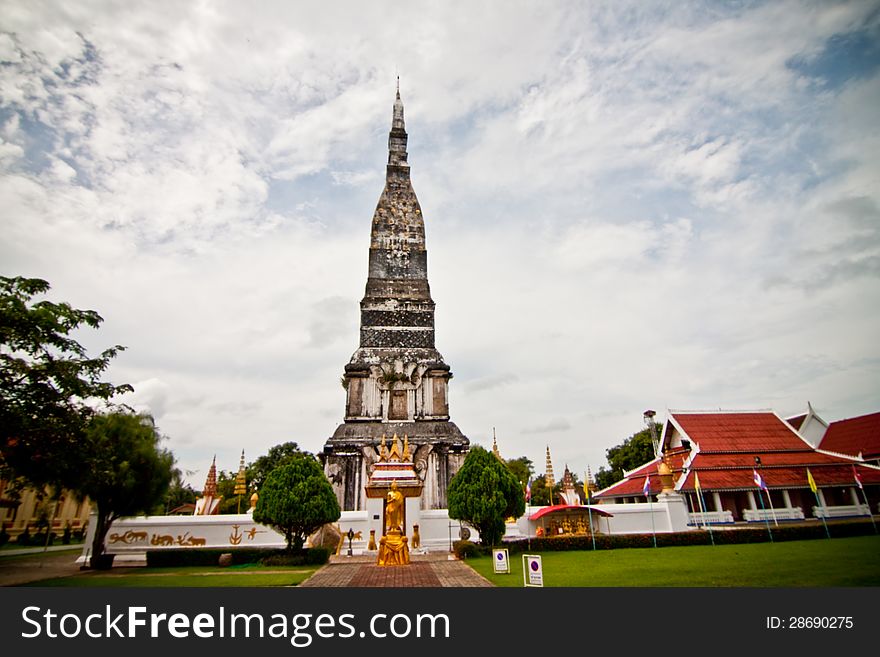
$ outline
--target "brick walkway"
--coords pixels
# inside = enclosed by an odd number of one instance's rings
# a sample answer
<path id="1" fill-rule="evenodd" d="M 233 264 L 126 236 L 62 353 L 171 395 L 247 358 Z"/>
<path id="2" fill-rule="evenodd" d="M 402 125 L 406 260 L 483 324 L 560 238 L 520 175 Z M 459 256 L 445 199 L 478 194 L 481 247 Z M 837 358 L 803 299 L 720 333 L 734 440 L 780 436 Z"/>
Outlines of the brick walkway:
<path id="1" fill-rule="evenodd" d="M 411 565 L 394 567 L 380 567 L 375 564 L 375 557 L 333 557 L 330 564 L 325 566 L 299 586 L 304 587 L 397 587 L 401 588 L 424 587 L 492 587 L 491 583 L 462 562 L 448 560 L 446 553 L 413 557 Z"/>

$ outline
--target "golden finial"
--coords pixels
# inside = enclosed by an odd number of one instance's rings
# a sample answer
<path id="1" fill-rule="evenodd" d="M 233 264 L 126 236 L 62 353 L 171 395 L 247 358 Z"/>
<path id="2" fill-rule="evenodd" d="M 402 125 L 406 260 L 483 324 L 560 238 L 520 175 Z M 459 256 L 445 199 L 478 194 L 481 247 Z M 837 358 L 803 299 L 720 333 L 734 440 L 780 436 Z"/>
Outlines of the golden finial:
<path id="1" fill-rule="evenodd" d="M 498 459 L 503 461 L 499 450 L 497 444 L 497 440 L 495 432 L 495 428 L 493 426 L 493 437 L 492 452 Z"/>
<path id="2" fill-rule="evenodd" d="M 401 455 L 400 451 L 399 438 L 395 432 L 392 439 L 392 445 L 389 452 L 388 456 L 388 460 L 398 462 L 401 460 Z"/>
<path id="3" fill-rule="evenodd" d="M 411 455 L 408 444 L 408 438 L 405 433 L 404 437 L 402 459 L 403 461 L 407 462 L 411 461 Z"/>
<path id="4" fill-rule="evenodd" d="M 388 460 L 388 452 L 386 444 L 386 435 L 383 433 L 380 446 L 379 457 L 380 462 L 384 462 Z"/>

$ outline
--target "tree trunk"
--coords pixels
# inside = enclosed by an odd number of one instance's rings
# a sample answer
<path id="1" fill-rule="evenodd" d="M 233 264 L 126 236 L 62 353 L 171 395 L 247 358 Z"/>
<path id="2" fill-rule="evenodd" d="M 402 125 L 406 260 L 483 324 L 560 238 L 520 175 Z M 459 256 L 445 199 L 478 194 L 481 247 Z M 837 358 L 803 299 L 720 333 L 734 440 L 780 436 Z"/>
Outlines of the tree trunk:
<path id="1" fill-rule="evenodd" d="M 109 514 L 103 513 L 99 506 L 96 521 L 96 529 L 92 544 L 92 553 L 90 559 L 90 565 L 94 567 L 98 563 L 102 562 L 102 557 L 104 554 L 104 542 L 112 522 L 112 519 L 109 518 Z"/>

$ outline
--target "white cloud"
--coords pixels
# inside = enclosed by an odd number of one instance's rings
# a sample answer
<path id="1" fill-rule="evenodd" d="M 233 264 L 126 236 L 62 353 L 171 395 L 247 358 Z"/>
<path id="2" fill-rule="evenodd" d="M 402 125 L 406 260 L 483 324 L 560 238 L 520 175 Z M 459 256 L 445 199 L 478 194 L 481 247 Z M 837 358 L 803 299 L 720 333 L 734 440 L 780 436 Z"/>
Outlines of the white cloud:
<path id="1" fill-rule="evenodd" d="M 455 373 L 451 388 L 452 417 L 472 440 L 489 444 L 494 426 L 504 456 L 527 455 L 543 470 L 544 445 L 579 472 L 604 464 L 605 450 L 638 430 L 645 407 L 768 407 L 794 413 L 809 399 L 832 419 L 877 410 L 880 250 L 876 113 L 880 92 L 877 66 L 848 77 L 844 67 L 858 63 L 843 36 L 872 28 L 869 4 L 645 5 L 442 3 L 261 4 L 156 2 L 142 5 L 13 3 L 5 8 L 0 71 L 0 204 L 5 208 L 0 258 L 7 272 L 47 278 L 56 298 L 99 310 L 106 323 L 82 338 L 92 350 L 119 343 L 129 346 L 110 368 L 113 381 L 136 383 L 132 401 L 156 414 L 183 468 L 204 473 L 215 451 L 222 468 L 233 469 L 243 446 L 249 459 L 288 439 L 317 452 L 343 415 L 339 375 L 357 345 L 358 303 L 365 283 L 370 219 L 382 186 L 395 74 L 401 73 L 414 183 L 425 213 L 432 291 L 437 305 L 437 344 Z"/>

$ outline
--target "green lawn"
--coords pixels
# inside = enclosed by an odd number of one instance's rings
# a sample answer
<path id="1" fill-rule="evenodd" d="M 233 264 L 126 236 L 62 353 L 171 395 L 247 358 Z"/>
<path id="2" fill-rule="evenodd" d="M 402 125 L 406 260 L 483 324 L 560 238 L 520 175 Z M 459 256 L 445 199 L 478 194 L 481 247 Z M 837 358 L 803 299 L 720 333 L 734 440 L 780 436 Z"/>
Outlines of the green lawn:
<path id="1" fill-rule="evenodd" d="M 108 571 L 86 571 L 74 576 L 33 582 L 25 586 L 92 587 L 258 587 L 293 586 L 298 585 L 317 570 L 319 566 L 299 567 L 266 567 L 253 565 L 226 568 L 212 567 L 147 568 L 115 568 Z"/>
<path id="2" fill-rule="evenodd" d="M 545 586 L 558 587 L 754 587 L 807 587 L 880 586 L 880 536 L 864 536 L 862 537 L 716 546 L 692 546 L 541 553 Z M 510 555 L 511 574 L 494 575 L 492 560 L 489 556 L 468 559 L 467 564 L 498 586 L 523 587 L 522 559 L 520 555 Z"/>

